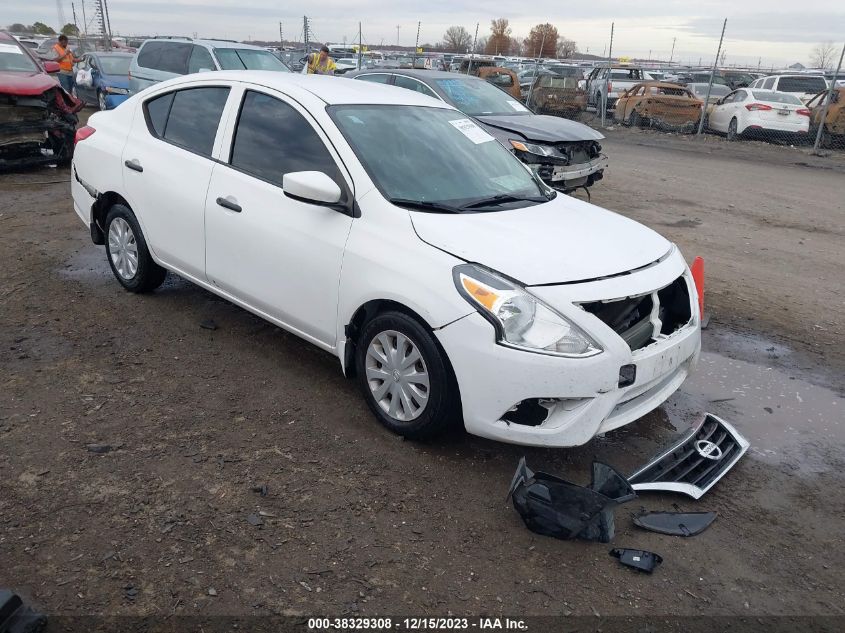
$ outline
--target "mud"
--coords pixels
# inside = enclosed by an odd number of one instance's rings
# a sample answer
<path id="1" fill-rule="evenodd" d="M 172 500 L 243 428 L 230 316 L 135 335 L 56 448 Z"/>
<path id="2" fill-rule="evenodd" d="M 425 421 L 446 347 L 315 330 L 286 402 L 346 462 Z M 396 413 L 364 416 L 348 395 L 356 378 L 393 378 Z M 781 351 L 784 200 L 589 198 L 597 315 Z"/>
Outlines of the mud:
<path id="1" fill-rule="evenodd" d="M 71 209 L 67 184 L 14 184 L 68 180 L 67 169 L 0 177 L 0 586 L 13 587 L 52 614 L 190 615 L 516 614 L 535 615 L 843 615 L 843 548 L 842 317 L 830 297 L 842 297 L 841 178 L 828 179 L 823 171 L 791 170 L 788 187 L 781 166 L 758 159 L 740 187 L 733 162 L 611 142 L 612 170 L 594 192 L 594 201 L 625 211 L 677 240 L 687 256 L 703 254 L 708 263 L 708 310 L 712 315 L 699 372 L 663 407 L 633 424 L 572 450 L 527 449 L 475 439 L 459 431 L 426 445 L 402 441 L 378 426 L 334 358 L 172 275 L 160 291 L 142 298 L 122 291 Z M 630 473 L 683 430 L 702 409 L 724 416 L 751 439 L 753 450 L 701 500 L 649 493 L 618 510 L 615 546 L 657 551 L 665 560 L 652 576 L 634 574 L 607 555 L 611 545 L 558 541 L 528 532 L 503 496 L 520 456 L 533 467 L 585 483 L 594 456 Z M 629 519 L 641 506 L 651 510 L 715 510 L 719 515 L 714 525 L 698 537 L 683 539 L 639 531 Z M 762 190 L 746 185 L 750 177 L 769 192 L 764 215 L 754 210 Z M 702 220 L 695 226 L 664 226 L 687 217 Z M 252 490 L 267 484 L 266 498 Z M 213 319 L 216 331 L 200 327 Z M 807 203 L 795 212 L 795 198 Z"/>

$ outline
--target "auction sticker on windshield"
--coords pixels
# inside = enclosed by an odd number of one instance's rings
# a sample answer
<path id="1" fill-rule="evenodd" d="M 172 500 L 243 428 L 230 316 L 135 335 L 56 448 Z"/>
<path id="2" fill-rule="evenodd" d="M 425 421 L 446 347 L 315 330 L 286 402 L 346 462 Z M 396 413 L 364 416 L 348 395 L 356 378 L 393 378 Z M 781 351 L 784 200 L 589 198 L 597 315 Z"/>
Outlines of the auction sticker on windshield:
<path id="1" fill-rule="evenodd" d="M 449 123 L 462 133 L 475 144 L 479 144 L 490 141 L 495 140 L 495 139 L 472 121 L 466 118 L 462 119 L 449 121 Z"/>

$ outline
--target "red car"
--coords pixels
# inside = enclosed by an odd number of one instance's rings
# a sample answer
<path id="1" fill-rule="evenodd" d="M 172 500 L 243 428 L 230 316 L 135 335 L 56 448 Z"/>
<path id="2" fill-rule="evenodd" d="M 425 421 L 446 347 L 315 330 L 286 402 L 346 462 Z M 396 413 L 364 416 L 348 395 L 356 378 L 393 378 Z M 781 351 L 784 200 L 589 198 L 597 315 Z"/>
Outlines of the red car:
<path id="1" fill-rule="evenodd" d="M 77 114 L 85 105 L 61 88 L 57 80 L 49 74 L 60 71 L 56 62 L 38 60 L 12 36 L 5 32 L 0 32 L 0 171 L 45 164 L 69 164 L 73 153 L 75 131 L 78 123 Z"/>

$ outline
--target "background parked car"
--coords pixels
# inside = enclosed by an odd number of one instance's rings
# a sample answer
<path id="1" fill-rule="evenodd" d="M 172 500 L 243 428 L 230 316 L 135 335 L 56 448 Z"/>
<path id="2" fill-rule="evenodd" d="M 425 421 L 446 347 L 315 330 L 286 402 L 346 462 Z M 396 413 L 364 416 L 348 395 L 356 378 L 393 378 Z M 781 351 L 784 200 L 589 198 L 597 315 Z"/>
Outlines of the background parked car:
<path id="1" fill-rule="evenodd" d="M 714 104 L 729 94 L 733 90 L 726 85 L 714 83 L 710 88 L 710 95 L 709 104 Z M 702 101 L 707 97 L 708 87 L 708 83 L 686 83 L 686 88 L 692 92 L 696 97 Z"/>
<path id="2" fill-rule="evenodd" d="M 0 138 L 0 170 L 48 164 L 65 164 L 70 162 L 74 147 L 74 136 L 78 121 L 76 114 L 85 105 L 62 89 L 55 78 L 49 75 L 60 71 L 57 62 L 39 60 L 31 51 L 6 32 L 0 32 Z"/>
<path id="3" fill-rule="evenodd" d="M 629 66 L 614 66 L 609 69 L 605 66 L 595 68 L 589 75 L 587 79 L 588 105 L 600 108 L 607 89 L 607 96 L 606 106 L 608 110 L 613 109 L 615 102 L 619 95 L 642 81 L 651 80 L 652 76 L 642 68 Z"/>
<path id="4" fill-rule="evenodd" d="M 698 121 L 701 115 L 702 102 L 688 88 L 676 84 L 657 82 L 645 82 L 636 85 L 622 94 L 616 102 L 614 116 L 617 121 L 628 124 L 633 127 L 644 125 L 673 126 L 673 127 L 688 126 Z"/>
<path id="5" fill-rule="evenodd" d="M 790 75 L 785 74 L 760 78 L 751 83 L 749 87 L 753 89 L 790 93 L 796 96 L 805 104 L 818 94 L 828 88 L 827 80 L 821 75 Z"/>
<path id="6" fill-rule="evenodd" d="M 824 122 L 824 128 L 821 145 L 826 147 L 833 144 L 840 145 L 845 145 L 845 86 L 833 89 L 832 98 Z M 814 140 L 821 122 L 824 106 L 827 99 L 828 91 L 823 91 L 807 103 L 807 108 L 811 110 L 810 137 Z"/>
<path id="7" fill-rule="evenodd" d="M 194 40 L 187 38 L 162 38 L 146 40 L 137 52 L 130 65 L 130 93 L 134 94 L 154 84 L 179 76 L 198 72 L 220 70 L 268 70 L 282 72 L 290 72 L 289 68 L 274 54 L 262 48 L 233 41 L 213 40 Z"/>
<path id="8" fill-rule="evenodd" d="M 733 92 L 718 102 L 712 109 L 708 117 L 708 125 L 709 129 L 726 134 L 729 140 L 735 140 L 742 135 L 755 135 L 768 138 L 796 136 L 806 141 L 809 127 L 810 113 L 798 97 L 792 94 L 751 88 L 745 88 Z"/>
<path id="9" fill-rule="evenodd" d="M 450 104 L 466 114 L 524 162 L 549 186 L 565 192 L 592 185 L 602 178 L 608 158 L 602 153 L 599 141 L 605 137 L 597 131 L 583 124 L 558 117 L 537 115 L 511 96 L 487 82 L 476 77 L 433 71 L 389 71 L 380 69 L 360 72 L 350 76 L 360 80 L 389 84 L 417 91 Z"/>
<path id="10" fill-rule="evenodd" d="M 587 108 L 587 95 L 584 89 L 580 71 L 576 68 L 567 76 L 556 73 L 545 73 L 537 77 L 532 88 L 526 92 L 527 105 L 538 114 L 545 114 L 561 116 L 571 118 Z"/>
<path id="11" fill-rule="evenodd" d="M 75 95 L 89 105 L 95 105 L 101 110 L 106 110 L 114 108 L 128 98 L 129 90 L 129 70 L 133 55 L 129 53 L 117 53 L 95 52 L 85 54 L 81 62 L 76 65 L 76 70 L 90 70 L 92 81 L 90 86 L 77 82 L 75 88 Z"/>

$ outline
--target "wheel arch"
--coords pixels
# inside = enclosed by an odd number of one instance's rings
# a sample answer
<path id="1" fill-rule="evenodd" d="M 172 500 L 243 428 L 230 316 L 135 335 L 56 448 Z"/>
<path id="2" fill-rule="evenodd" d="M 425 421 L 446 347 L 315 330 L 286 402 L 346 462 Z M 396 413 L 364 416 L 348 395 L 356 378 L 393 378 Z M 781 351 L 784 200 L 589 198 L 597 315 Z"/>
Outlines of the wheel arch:
<path id="1" fill-rule="evenodd" d="M 105 243 L 105 222 L 109 209 L 116 204 L 121 204 L 131 209 L 129 203 L 119 194 L 113 191 L 99 193 L 91 208 L 91 237 L 94 244 L 101 245 Z"/>

